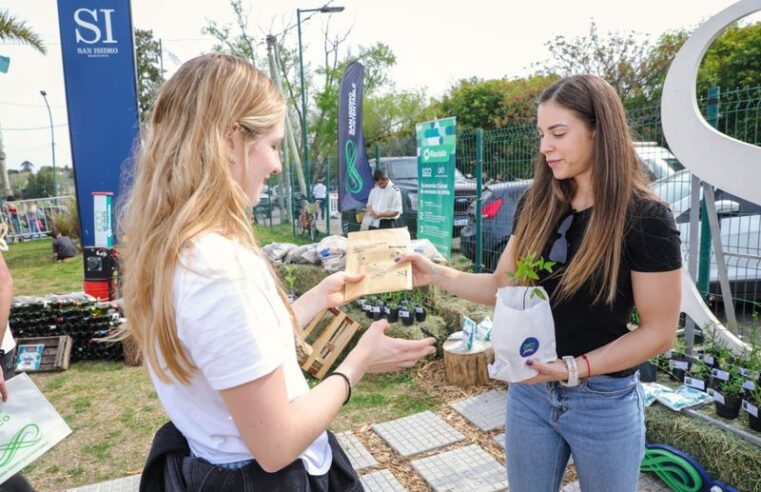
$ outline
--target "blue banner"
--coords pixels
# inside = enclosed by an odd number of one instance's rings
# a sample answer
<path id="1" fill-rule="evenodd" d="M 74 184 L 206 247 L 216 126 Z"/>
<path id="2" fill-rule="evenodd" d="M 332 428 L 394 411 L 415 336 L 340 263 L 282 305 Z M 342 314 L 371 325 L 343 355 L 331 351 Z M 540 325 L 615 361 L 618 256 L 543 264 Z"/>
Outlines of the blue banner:
<path id="1" fill-rule="evenodd" d="M 71 147 L 82 241 L 82 246 L 94 246 L 94 220 L 93 192 L 111 192 L 117 201 L 123 166 L 128 165 L 139 130 L 136 72 L 130 4 L 130 0 L 58 0 L 58 9 Z"/>
<path id="2" fill-rule="evenodd" d="M 340 207 L 342 211 L 365 207 L 369 193 L 373 186 L 372 174 L 364 142 L 364 136 L 362 116 L 364 66 L 358 62 L 352 62 L 347 68 L 342 80 L 340 89 L 338 121 L 339 173 L 339 193 Z"/>

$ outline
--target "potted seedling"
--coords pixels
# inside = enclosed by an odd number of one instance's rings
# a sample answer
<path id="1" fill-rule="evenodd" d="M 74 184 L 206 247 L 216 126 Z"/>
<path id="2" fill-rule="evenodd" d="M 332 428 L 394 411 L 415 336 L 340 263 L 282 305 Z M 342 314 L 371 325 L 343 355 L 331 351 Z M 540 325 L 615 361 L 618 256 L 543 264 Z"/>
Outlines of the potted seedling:
<path id="1" fill-rule="evenodd" d="M 730 419 L 735 419 L 739 414 L 741 406 L 743 391 L 743 378 L 733 370 L 731 376 L 728 381 L 720 383 L 718 389 L 708 390 L 714 400 L 717 415 L 723 418 Z"/>
<path id="2" fill-rule="evenodd" d="M 376 302 L 371 308 L 372 314 L 372 319 L 375 321 L 382 319 L 383 315 L 383 309 L 384 305 L 383 301 L 379 299 Z"/>
<path id="3" fill-rule="evenodd" d="M 387 317 L 389 323 L 394 323 L 399 321 L 399 306 L 397 302 L 392 299 L 387 305 Z"/>
<path id="4" fill-rule="evenodd" d="M 557 359 L 553 318 L 547 293 L 544 288 L 536 285 L 541 273 L 552 273 L 554 262 L 546 261 L 535 253 L 517 259 L 515 272 L 505 272 L 516 285 L 500 288 L 497 293 L 491 342 L 495 353 L 495 362 L 489 366 L 489 374 L 491 378 L 511 382 L 519 382 L 535 376 L 537 372 L 527 365 L 527 359 L 534 359 L 544 362 L 549 362 Z"/>
<path id="5" fill-rule="evenodd" d="M 669 375 L 676 381 L 683 382 L 686 373 L 690 365 L 690 360 L 686 357 L 684 349 L 684 342 L 682 338 L 677 337 L 671 350 L 667 353 L 668 359 Z"/>
<path id="6" fill-rule="evenodd" d="M 426 319 L 426 309 L 421 305 L 417 305 L 416 303 L 415 308 L 415 320 L 418 322 L 424 322 Z"/>
<path id="7" fill-rule="evenodd" d="M 409 326 L 413 325 L 415 320 L 413 308 L 412 304 L 408 301 L 404 301 L 399 311 L 399 318 L 402 322 L 404 326 Z"/>
<path id="8" fill-rule="evenodd" d="M 290 302 L 295 301 L 296 297 L 294 289 L 296 278 L 295 271 L 295 267 L 291 265 L 282 265 L 283 273 L 283 279 L 286 285 L 287 289 L 287 296 Z"/>

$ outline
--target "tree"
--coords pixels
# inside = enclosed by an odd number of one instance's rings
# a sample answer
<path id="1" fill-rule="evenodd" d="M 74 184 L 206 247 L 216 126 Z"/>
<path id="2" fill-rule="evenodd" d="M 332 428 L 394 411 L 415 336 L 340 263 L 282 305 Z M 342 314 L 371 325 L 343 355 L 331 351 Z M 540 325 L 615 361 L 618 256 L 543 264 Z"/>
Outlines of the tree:
<path id="1" fill-rule="evenodd" d="M 157 90 L 163 81 L 163 75 L 160 68 L 161 48 L 160 42 L 154 39 L 152 30 L 135 29 L 135 34 L 136 56 L 138 87 L 138 102 L 141 121 L 145 121 L 150 113 L 152 109 L 155 99 Z"/>
<path id="2" fill-rule="evenodd" d="M 53 178 L 52 169 L 48 168 L 43 170 L 35 174 L 30 175 L 24 188 L 23 195 L 25 199 L 40 198 L 44 198 L 54 196 L 53 191 Z"/>
<path id="3" fill-rule="evenodd" d="M 651 93 L 658 81 L 663 79 L 673 56 L 684 40 L 680 34 L 664 35 L 656 46 L 647 38 L 633 31 L 625 32 L 611 32 L 603 35 L 599 33 L 597 25 L 592 21 L 587 35 L 572 39 L 561 36 L 545 43 L 551 54 L 551 59 L 543 64 L 540 72 L 564 76 L 578 74 L 592 74 L 600 76 L 610 83 L 624 101 L 639 98 L 652 99 Z"/>
<path id="4" fill-rule="evenodd" d="M 24 21 L 20 21 L 13 16 L 5 9 L 0 12 L 0 41 L 15 41 L 32 47 L 42 54 L 46 54 L 46 48 L 41 38 L 35 32 L 30 29 Z"/>
<path id="5" fill-rule="evenodd" d="M 735 25 L 728 28 L 716 39 L 704 56 L 699 72 L 698 83 L 698 94 L 704 95 L 709 87 L 718 86 L 725 90 L 746 87 L 755 87 L 761 85 L 761 22 L 742 27 Z"/>
<path id="6" fill-rule="evenodd" d="M 482 80 L 477 78 L 463 79 L 453 86 L 440 100 L 433 103 L 439 116 L 457 116 L 458 127 L 465 130 L 480 128 L 485 130 L 507 126 L 524 125 L 534 120 L 536 111 L 536 99 L 540 93 L 558 78 L 553 75 L 536 75 L 532 77 L 509 80 L 505 78 L 501 79 Z"/>

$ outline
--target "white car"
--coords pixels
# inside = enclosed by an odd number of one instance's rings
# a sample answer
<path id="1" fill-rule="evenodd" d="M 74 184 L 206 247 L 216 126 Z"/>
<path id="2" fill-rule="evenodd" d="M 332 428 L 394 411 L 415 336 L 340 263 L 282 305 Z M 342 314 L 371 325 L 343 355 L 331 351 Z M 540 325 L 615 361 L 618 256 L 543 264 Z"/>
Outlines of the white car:
<path id="1" fill-rule="evenodd" d="M 737 298 L 754 299 L 761 299 L 761 205 L 750 202 L 720 190 L 715 190 L 715 205 L 719 222 L 721 240 L 733 296 Z M 690 223 L 691 185 L 692 176 L 686 169 L 652 183 L 652 189 L 658 196 L 669 204 L 674 215 L 680 232 L 683 256 L 686 262 L 689 244 Z M 710 272 L 711 292 L 718 292 L 718 273 L 714 254 L 712 254 Z"/>

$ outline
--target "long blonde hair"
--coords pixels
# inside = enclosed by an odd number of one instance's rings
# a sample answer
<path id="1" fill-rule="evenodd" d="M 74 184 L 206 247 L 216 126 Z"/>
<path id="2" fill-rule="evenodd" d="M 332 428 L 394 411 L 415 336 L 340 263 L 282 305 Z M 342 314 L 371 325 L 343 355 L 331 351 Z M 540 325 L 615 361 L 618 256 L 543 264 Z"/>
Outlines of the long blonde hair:
<path id="1" fill-rule="evenodd" d="M 122 204 L 119 224 L 121 236 L 125 241 L 123 252 L 124 273 L 122 294 L 128 329 L 157 375 L 164 382 L 171 381 L 159 364 L 159 352 L 163 355 L 167 370 L 179 383 L 188 384 L 196 369 L 177 336 L 172 298 L 174 272 L 182 250 L 195 238 L 206 232 L 215 232 L 235 240 L 259 253 L 246 212 L 246 195 L 231 174 L 229 140 L 237 122 L 246 141 L 252 141 L 272 130 L 283 119 L 285 108 L 282 95 L 269 78 L 245 61 L 224 54 L 207 54 L 188 61 L 161 87 L 138 155 L 132 187 Z"/>
<path id="2" fill-rule="evenodd" d="M 577 75 L 561 79 L 545 90 L 538 100 L 539 104 L 552 101 L 574 112 L 595 133 L 592 178 L 594 206 L 585 234 L 577 252 L 566 268 L 555 295 L 556 300 L 566 299 L 589 282 L 596 301 L 612 304 L 615 299 L 628 212 L 634 198 L 657 200 L 650 190 L 641 165 L 636 155 L 621 100 L 611 85 L 599 77 L 590 75 Z M 528 192 L 521 216 L 514 233 L 517 239 L 516 259 L 534 252 L 541 252 L 554 233 L 557 224 L 570 210 L 576 188 L 574 179 L 556 180 L 543 154 L 539 153 L 535 164 L 534 181 Z"/>

